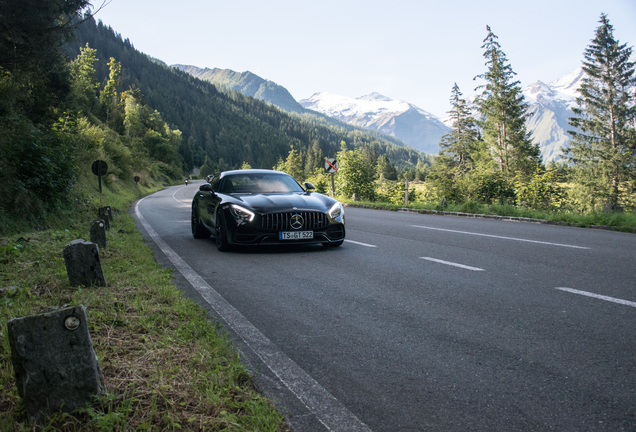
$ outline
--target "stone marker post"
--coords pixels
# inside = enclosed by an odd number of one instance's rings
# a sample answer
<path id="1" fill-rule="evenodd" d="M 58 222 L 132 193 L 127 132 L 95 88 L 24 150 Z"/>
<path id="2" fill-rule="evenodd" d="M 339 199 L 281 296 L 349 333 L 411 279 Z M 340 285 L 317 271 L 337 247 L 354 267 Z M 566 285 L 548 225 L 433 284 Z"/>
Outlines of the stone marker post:
<path id="1" fill-rule="evenodd" d="M 109 215 L 110 211 L 110 207 L 100 207 L 98 210 L 98 218 L 103 220 L 105 224 L 105 229 L 108 230 L 110 229 L 110 220 L 112 219 Z"/>
<path id="2" fill-rule="evenodd" d="M 107 244 L 106 235 L 105 224 L 104 220 L 100 219 L 96 219 L 91 223 L 90 230 L 90 239 L 92 243 L 96 243 L 101 249 L 105 249 Z"/>
<path id="3" fill-rule="evenodd" d="M 63 253 L 70 284 L 73 286 L 83 286 L 87 287 L 94 286 L 106 286 L 105 278 L 102 270 L 99 252 L 99 247 L 96 243 L 87 242 L 81 238 L 70 242 L 64 248 Z"/>
<path id="4" fill-rule="evenodd" d="M 79 305 L 41 314 L 11 319 L 7 322 L 8 334 L 18 393 L 23 400 L 27 414 L 31 422 L 41 423 L 48 414 L 59 411 L 69 412 L 76 408 L 92 402 L 93 398 L 104 393 L 103 375 L 90 338 L 85 306 Z"/>

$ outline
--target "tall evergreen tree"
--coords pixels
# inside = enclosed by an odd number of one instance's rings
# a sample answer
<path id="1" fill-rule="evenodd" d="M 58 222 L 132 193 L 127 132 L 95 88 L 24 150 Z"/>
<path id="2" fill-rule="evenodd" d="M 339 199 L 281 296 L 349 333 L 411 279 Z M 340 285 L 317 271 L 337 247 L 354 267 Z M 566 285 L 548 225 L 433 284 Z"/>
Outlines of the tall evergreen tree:
<path id="1" fill-rule="evenodd" d="M 377 159 L 376 168 L 377 177 L 382 179 L 389 180 L 398 180 L 398 173 L 395 167 L 391 162 L 387 155 L 383 155 Z"/>
<path id="2" fill-rule="evenodd" d="M 472 156 L 476 143 L 480 138 L 480 136 L 475 119 L 471 116 L 471 111 L 457 84 L 455 83 L 452 89 L 450 101 L 452 108 L 448 113 L 452 121 L 452 130 L 447 134 L 442 137 L 440 144 L 440 154 L 448 158 L 443 160 L 449 161 L 455 169 L 457 175 L 461 175 L 470 169 L 472 164 Z"/>
<path id="3" fill-rule="evenodd" d="M 540 161 L 540 151 L 538 144 L 532 145 L 531 135 L 526 128 L 526 119 L 528 106 L 524 99 L 519 81 L 514 80 L 515 73 L 508 61 L 497 40 L 498 38 L 487 25 L 488 34 L 482 47 L 485 51 L 484 56 L 486 60 L 487 72 L 476 77 L 486 80 L 486 84 L 476 88 L 484 90 L 476 101 L 482 116 L 481 125 L 484 139 L 498 163 L 500 171 L 509 183 L 517 171 L 526 174 L 531 174 L 536 166 Z"/>
<path id="4" fill-rule="evenodd" d="M 585 193 L 594 198 L 608 199 L 614 207 L 620 202 L 626 182 L 636 179 L 636 141 L 634 123 L 636 116 L 636 107 L 634 103 L 634 89 L 636 83 L 634 62 L 629 61 L 633 48 L 621 43 L 613 37 L 613 28 L 605 14 L 601 14 L 600 25 L 596 30 L 596 35 L 584 52 L 583 69 L 586 75 L 579 91 L 581 96 L 576 99 L 577 107 L 572 110 L 578 117 L 570 117 L 570 125 L 577 127 L 579 131 L 568 131 L 573 137 L 570 147 L 563 149 L 565 158 L 577 168 L 579 184 L 587 185 Z"/>

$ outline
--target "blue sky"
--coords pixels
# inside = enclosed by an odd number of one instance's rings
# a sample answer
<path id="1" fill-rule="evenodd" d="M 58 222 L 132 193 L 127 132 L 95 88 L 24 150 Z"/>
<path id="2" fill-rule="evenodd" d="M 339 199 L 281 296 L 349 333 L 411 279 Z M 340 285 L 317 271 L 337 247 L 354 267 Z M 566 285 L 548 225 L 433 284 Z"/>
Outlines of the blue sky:
<path id="1" fill-rule="evenodd" d="M 134 44 L 137 49 L 164 62 L 252 72 L 287 88 L 298 101 L 319 91 L 354 97 L 377 92 L 394 99 L 403 99 L 442 118 L 450 108 L 448 101 L 455 81 L 467 98 L 481 82 L 472 79 L 485 71 L 482 42 L 487 33 L 486 24 L 493 29 L 522 87 L 538 80 L 548 83 L 570 72 L 580 65 L 584 50 L 594 36 L 601 12 L 607 13 L 617 39 L 629 46 L 636 46 L 636 0 L 497 0 L 463 1 L 394 0 L 390 1 L 326 0 L 312 2 L 301 0 L 246 1 L 160 0 L 112 0 L 95 16 Z"/>

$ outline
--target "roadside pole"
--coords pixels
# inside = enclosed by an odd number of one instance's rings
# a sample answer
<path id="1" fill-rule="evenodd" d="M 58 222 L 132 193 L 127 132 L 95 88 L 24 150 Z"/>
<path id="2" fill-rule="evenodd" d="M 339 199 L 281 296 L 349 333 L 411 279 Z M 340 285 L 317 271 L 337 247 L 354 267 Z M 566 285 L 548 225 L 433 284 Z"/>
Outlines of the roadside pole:
<path id="1" fill-rule="evenodd" d="M 326 172 L 331 174 L 331 179 L 332 197 L 335 198 L 335 188 L 334 177 L 339 168 L 339 164 L 335 158 L 327 158 L 325 161 L 325 168 Z"/>
<path id="2" fill-rule="evenodd" d="M 408 206 L 409 196 L 409 183 L 408 179 L 405 179 L 405 206 Z"/>
<path id="3" fill-rule="evenodd" d="M 102 160 L 97 160 L 92 163 L 91 169 L 94 174 L 94 175 L 98 176 L 99 187 L 100 195 L 103 193 L 102 190 L 102 176 L 106 174 L 108 169 L 108 166 L 106 162 Z"/>

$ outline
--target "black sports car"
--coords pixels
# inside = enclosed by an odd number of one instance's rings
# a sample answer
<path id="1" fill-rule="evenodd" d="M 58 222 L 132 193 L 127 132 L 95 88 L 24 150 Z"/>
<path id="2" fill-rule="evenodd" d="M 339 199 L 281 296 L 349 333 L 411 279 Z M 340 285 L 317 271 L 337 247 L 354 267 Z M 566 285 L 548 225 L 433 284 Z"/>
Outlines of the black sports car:
<path id="1" fill-rule="evenodd" d="M 198 238 L 208 238 L 212 233 L 215 237 L 217 248 L 221 251 L 229 250 L 232 245 L 259 245 L 320 243 L 327 247 L 337 247 L 343 243 L 345 236 L 345 221 L 343 205 L 333 198 L 311 191 L 315 187 L 310 183 L 305 183 L 304 189 L 288 174 L 278 171 L 249 169 L 223 172 L 210 183 L 201 185 L 192 202 L 191 224 L 193 237 Z"/>

